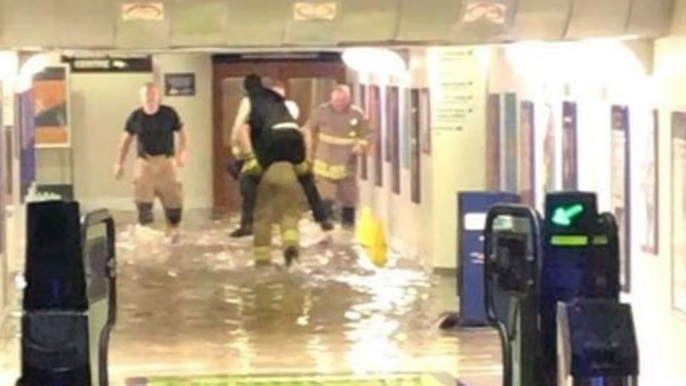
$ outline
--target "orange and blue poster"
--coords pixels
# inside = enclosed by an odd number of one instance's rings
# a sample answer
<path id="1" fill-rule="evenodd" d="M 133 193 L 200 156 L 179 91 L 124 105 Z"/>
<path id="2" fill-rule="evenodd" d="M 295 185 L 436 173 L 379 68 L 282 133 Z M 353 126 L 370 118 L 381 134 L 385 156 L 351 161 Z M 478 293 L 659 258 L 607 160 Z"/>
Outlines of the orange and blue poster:
<path id="1" fill-rule="evenodd" d="M 71 143 L 68 114 L 68 99 L 67 66 L 55 66 L 48 67 L 43 71 L 35 75 L 33 83 L 34 103 L 35 117 L 34 115 L 36 147 L 68 147 Z"/>

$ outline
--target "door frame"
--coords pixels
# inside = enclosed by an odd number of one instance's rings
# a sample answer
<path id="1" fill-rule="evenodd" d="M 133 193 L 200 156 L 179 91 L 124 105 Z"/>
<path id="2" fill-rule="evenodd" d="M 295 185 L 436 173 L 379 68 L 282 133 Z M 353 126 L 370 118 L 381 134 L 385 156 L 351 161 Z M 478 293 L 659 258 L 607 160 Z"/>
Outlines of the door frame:
<path id="1" fill-rule="evenodd" d="M 224 148 L 224 142 L 222 101 L 222 80 L 228 77 L 243 77 L 253 72 L 265 76 L 269 76 L 287 82 L 289 78 L 326 77 L 334 78 L 340 83 L 346 83 L 347 71 L 339 53 L 333 52 L 309 52 L 303 53 L 222 54 L 212 56 L 212 82 L 213 154 L 212 158 L 213 192 L 213 214 L 218 215 L 224 215 L 238 211 L 240 204 L 240 199 L 238 189 L 238 183 L 227 175 L 226 164 L 231 156 L 230 149 Z M 230 186 L 228 195 L 223 194 L 227 182 Z"/>

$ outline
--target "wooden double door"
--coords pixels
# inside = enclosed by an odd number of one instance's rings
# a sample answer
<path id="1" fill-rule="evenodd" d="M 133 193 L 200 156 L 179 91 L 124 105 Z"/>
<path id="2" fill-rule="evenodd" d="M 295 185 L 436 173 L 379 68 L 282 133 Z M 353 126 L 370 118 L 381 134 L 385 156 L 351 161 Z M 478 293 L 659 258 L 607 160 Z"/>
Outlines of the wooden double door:
<path id="1" fill-rule="evenodd" d="M 238 55 L 226 56 L 214 56 L 213 61 L 213 113 L 214 117 L 213 140 L 213 205 L 215 215 L 225 215 L 239 210 L 241 201 L 237 182 L 227 172 L 226 167 L 230 159 L 230 137 L 239 104 L 244 95 L 242 85 L 244 77 L 252 73 L 283 81 L 286 85 L 287 98 L 296 102 L 300 108 L 299 124 L 303 126 L 316 106 L 329 100 L 331 91 L 335 85 L 346 81 L 346 68 L 338 55 L 320 55 L 315 54 L 302 58 L 288 58 L 278 59 L 252 58 Z"/>

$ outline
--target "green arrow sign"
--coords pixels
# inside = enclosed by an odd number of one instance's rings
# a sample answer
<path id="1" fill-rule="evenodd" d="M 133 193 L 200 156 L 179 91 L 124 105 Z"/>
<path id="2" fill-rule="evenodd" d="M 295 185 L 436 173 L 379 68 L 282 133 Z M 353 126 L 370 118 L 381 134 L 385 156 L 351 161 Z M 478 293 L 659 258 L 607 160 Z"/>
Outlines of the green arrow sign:
<path id="1" fill-rule="evenodd" d="M 559 207 L 555 209 L 551 222 L 557 225 L 566 227 L 571 225 L 573 219 L 583 213 L 584 209 L 581 204 L 575 204 L 569 207 Z"/>

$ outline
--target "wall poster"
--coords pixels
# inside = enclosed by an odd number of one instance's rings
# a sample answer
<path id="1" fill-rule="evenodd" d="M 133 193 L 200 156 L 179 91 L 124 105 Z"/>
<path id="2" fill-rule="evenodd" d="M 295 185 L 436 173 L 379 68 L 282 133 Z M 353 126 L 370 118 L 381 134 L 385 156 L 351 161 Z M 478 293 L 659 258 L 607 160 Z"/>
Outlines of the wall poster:
<path id="1" fill-rule="evenodd" d="M 420 125 L 421 139 L 420 141 L 423 154 L 431 154 L 431 127 L 432 123 L 431 118 L 431 109 L 430 92 L 428 88 L 419 89 L 419 109 Z"/>
<path id="2" fill-rule="evenodd" d="M 368 91 L 369 113 L 370 125 L 375 131 L 373 150 L 374 166 L 375 182 L 376 186 L 381 187 L 383 186 L 383 149 L 382 147 L 384 134 L 381 125 L 381 98 L 379 85 L 370 85 Z"/>
<path id="3" fill-rule="evenodd" d="M 615 216 L 619 230 L 620 254 L 620 282 L 623 292 L 630 292 L 630 274 L 631 270 L 630 249 L 630 202 L 629 145 L 630 141 L 629 116 L 629 110 L 627 106 L 612 105 L 611 155 L 611 168 L 612 172 L 611 185 L 611 202 L 612 212 Z"/>
<path id="4" fill-rule="evenodd" d="M 671 140 L 672 168 L 671 183 L 672 189 L 671 193 L 672 203 L 672 228 L 671 232 L 672 252 L 672 303 L 674 308 L 681 312 L 686 313 L 686 237 L 683 237 L 686 233 L 686 112 L 673 112 L 672 117 Z"/>
<path id="5" fill-rule="evenodd" d="M 486 173 L 487 189 L 494 191 L 500 190 L 500 149 L 501 135 L 500 131 L 501 111 L 501 103 L 500 94 L 489 94 L 487 101 L 487 120 L 486 127 L 487 131 L 486 138 Z"/>
<path id="6" fill-rule="evenodd" d="M 399 117 L 399 91 L 398 87 L 390 86 L 386 88 L 386 160 L 391 162 L 391 185 L 393 193 L 400 194 L 400 157 L 399 152 L 400 148 Z"/>
<path id="7" fill-rule="evenodd" d="M 551 103 L 546 103 L 543 110 L 545 117 L 544 121 L 546 124 L 543 141 L 543 157 L 542 176 L 541 180 L 543 193 L 543 198 L 547 192 L 552 192 L 556 190 L 556 137 L 555 110 Z"/>
<path id="8" fill-rule="evenodd" d="M 34 94 L 35 127 L 36 147 L 69 147 L 71 142 L 68 109 L 68 66 L 51 66 L 34 76 L 33 86 Z"/>
<path id="9" fill-rule="evenodd" d="M 518 160 L 518 144 L 517 99 L 517 95 L 513 93 L 507 93 L 504 97 L 504 124 L 503 126 L 504 132 L 502 136 L 504 140 L 501 144 L 504 148 L 500 151 L 503 156 L 500 161 L 501 163 L 501 169 L 504 173 L 500 176 L 504 178 L 500 185 L 501 188 L 508 192 L 518 192 L 517 184 Z"/>
<path id="10" fill-rule="evenodd" d="M 17 130 L 20 143 L 20 192 L 21 202 L 24 203 L 30 187 L 36 181 L 36 144 L 35 129 L 34 90 L 29 90 L 16 95 L 18 116 L 16 117 L 17 121 Z"/>
<path id="11" fill-rule="evenodd" d="M 411 112 L 412 108 L 411 97 L 411 89 L 407 88 L 404 88 L 402 93 L 403 99 L 403 105 L 401 111 L 401 126 L 400 124 L 401 132 L 401 157 L 402 167 L 409 170 L 411 161 L 411 137 L 412 123 Z"/>
<path id="12" fill-rule="evenodd" d="M 645 130 L 640 131 L 642 138 L 637 141 L 641 145 L 638 153 L 641 164 L 639 166 L 640 190 L 642 197 L 638 202 L 642 202 L 641 210 L 644 212 L 641 215 L 641 221 L 637 221 L 634 225 L 636 231 L 634 235 L 640 238 L 640 242 L 641 248 L 644 252 L 657 255 L 659 251 L 658 245 L 659 209 L 658 156 L 659 111 L 656 108 L 651 115 L 652 124 L 647 126 Z"/>
<path id="13" fill-rule="evenodd" d="M 563 103 L 562 128 L 562 190 L 577 190 L 578 182 L 578 168 L 577 135 L 577 103 L 567 101 Z"/>
<path id="14" fill-rule="evenodd" d="M 420 127 L 421 129 L 420 114 L 420 94 L 418 89 L 411 89 L 411 104 L 409 122 L 410 120 L 411 144 L 411 162 L 410 166 L 411 172 L 411 201 L 417 204 L 421 203 L 421 134 Z"/>
<path id="15" fill-rule="evenodd" d="M 367 104 L 367 87 L 363 84 L 359 84 L 355 89 L 355 96 L 354 103 L 360 107 L 363 111 L 368 120 L 369 118 L 369 108 Z M 368 154 L 363 154 L 365 155 L 360 156 L 359 169 L 360 167 L 360 176 L 362 180 L 368 180 Z M 369 121 L 370 129 L 374 129 Z"/>
<path id="16" fill-rule="evenodd" d="M 520 127 L 521 133 L 519 137 L 519 168 L 518 179 L 519 193 L 522 198 L 522 202 L 528 205 L 535 206 L 535 118 L 534 103 L 530 101 L 522 101 L 520 105 Z"/>

